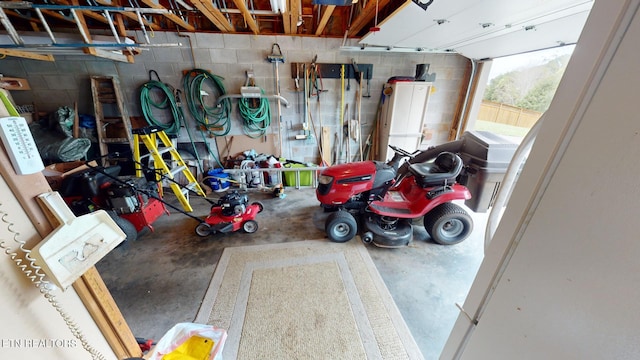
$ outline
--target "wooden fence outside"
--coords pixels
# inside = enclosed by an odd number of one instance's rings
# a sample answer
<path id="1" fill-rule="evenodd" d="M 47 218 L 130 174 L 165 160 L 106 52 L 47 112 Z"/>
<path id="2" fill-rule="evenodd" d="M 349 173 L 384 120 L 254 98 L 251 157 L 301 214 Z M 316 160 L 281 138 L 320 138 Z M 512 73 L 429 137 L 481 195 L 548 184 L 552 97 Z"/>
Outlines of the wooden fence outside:
<path id="1" fill-rule="evenodd" d="M 505 104 L 488 101 L 483 101 L 478 114 L 478 120 L 500 123 L 519 127 L 530 128 L 534 125 L 537 120 L 541 117 L 542 113 Z"/>

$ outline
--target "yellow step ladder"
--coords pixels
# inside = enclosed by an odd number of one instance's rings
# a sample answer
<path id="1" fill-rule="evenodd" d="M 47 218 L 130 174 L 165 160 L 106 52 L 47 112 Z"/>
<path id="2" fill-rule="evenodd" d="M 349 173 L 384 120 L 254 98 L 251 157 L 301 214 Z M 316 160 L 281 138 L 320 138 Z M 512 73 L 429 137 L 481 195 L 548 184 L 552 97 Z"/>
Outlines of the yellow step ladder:
<path id="1" fill-rule="evenodd" d="M 175 195 L 187 213 L 188 212 L 194 211 L 189 202 L 189 192 L 192 191 L 205 198 L 206 195 L 167 135 L 161 128 L 153 126 L 133 130 L 134 145 L 133 156 L 136 167 L 136 177 L 142 177 L 141 159 L 149 155 L 154 161 L 154 166 L 159 176 L 170 179 L 169 184 Z M 174 181 L 175 175 L 182 172 L 188 183 L 185 187 Z M 171 160 L 176 162 L 177 166 L 171 169 L 162 155 L 168 152 L 171 156 Z M 141 156 L 140 149 L 140 141 L 148 148 L 149 154 Z M 163 147 L 158 147 L 158 140 Z"/>

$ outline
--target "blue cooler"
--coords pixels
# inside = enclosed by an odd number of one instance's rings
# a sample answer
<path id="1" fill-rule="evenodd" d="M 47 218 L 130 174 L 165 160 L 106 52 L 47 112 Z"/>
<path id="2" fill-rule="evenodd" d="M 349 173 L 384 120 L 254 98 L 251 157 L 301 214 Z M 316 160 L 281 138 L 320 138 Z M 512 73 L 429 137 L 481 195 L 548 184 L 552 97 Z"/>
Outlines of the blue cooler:
<path id="1" fill-rule="evenodd" d="M 215 168 L 217 169 L 212 169 L 207 172 L 208 177 L 210 177 L 208 180 L 209 184 L 213 191 L 218 192 L 226 191 L 229 187 L 229 183 L 228 179 L 230 175 L 226 173 L 220 168 Z"/>

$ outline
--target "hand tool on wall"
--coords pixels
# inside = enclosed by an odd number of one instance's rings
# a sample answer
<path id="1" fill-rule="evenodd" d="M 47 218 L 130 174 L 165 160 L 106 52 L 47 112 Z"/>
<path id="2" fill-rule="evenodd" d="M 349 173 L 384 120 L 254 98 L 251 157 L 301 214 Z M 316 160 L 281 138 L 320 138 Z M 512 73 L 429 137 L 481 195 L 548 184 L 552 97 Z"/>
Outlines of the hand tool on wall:
<path id="1" fill-rule="evenodd" d="M 340 158 L 342 149 L 342 145 L 344 140 L 343 137 L 343 133 L 342 129 L 344 124 L 344 114 L 341 110 L 340 117 L 339 127 L 337 132 L 339 135 L 339 146 L 340 150 L 339 152 L 339 156 L 336 161 L 337 164 L 341 159 Z M 345 90 L 344 85 L 345 71 L 345 67 L 343 64 L 341 67 L 341 102 L 340 109 L 344 109 Z"/>
<path id="2" fill-rule="evenodd" d="M 367 92 L 365 96 L 364 94 L 364 97 L 369 98 L 371 97 L 370 90 L 370 80 L 371 76 L 369 68 L 367 66 L 366 72 Z"/>
<path id="3" fill-rule="evenodd" d="M 267 56 L 267 61 L 271 62 L 274 66 L 275 78 L 275 92 L 278 97 L 277 100 L 277 120 L 278 128 L 279 148 L 280 156 L 283 156 L 282 149 L 282 119 L 281 112 L 280 89 L 280 84 L 278 66 L 279 63 L 284 63 L 284 57 L 278 44 L 274 43 L 271 50 L 271 54 Z"/>
<path id="4" fill-rule="evenodd" d="M 360 157 L 360 161 L 363 161 L 363 154 L 362 143 L 361 128 L 362 130 L 361 123 L 361 113 L 362 91 L 362 79 L 363 75 L 364 74 L 360 73 L 360 78 L 358 96 L 357 123 L 358 137 L 359 149 Z"/>
<path id="5" fill-rule="evenodd" d="M 362 78 L 360 75 L 361 73 L 359 68 L 355 60 L 353 58 L 352 60 L 352 66 L 354 74 L 354 78 L 359 85 L 360 83 Z"/>

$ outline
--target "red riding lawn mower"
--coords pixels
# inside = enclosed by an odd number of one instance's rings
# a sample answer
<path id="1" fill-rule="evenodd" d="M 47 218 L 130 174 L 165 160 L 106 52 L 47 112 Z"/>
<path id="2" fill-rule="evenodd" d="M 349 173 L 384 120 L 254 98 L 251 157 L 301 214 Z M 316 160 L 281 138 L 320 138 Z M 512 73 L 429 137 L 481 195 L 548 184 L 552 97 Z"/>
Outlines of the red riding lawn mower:
<path id="1" fill-rule="evenodd" d="M 451 201 L 471 199 L 471 194 L 467 188 L 455 182 L 464 167 L 462 159 L 455 153 L 462 144 L 458 141 L 421 151 L 410 153 L 394 146 L 390 146 L 396 153 L 388 163 L 377 161 L 364 161 L 331 166 L 321 172 L 316 195 L 322 206 L 328 211 L 334 211 L 326 220 L 325 229 L 329 239 L 335 242 L 345 242 L 350 240 L 360 231 L 363 242 L 382 247 L 399 247 L 408 245 L 413 237 L 412 219 L 424 217 L 424 226 L 427 232 L 436 243 L 447 245 L 460 243 L 470 235 L 473 227 L 473 220 L 465 210 Z M 399 166 L 403 158 L 410 158 L 405 163 Z"/>

